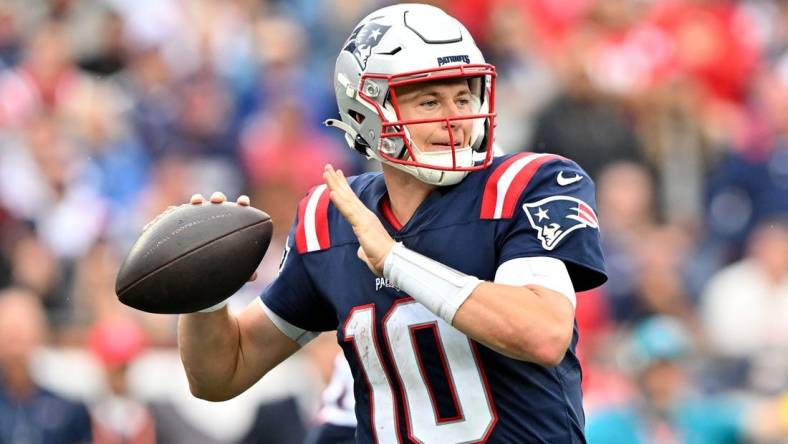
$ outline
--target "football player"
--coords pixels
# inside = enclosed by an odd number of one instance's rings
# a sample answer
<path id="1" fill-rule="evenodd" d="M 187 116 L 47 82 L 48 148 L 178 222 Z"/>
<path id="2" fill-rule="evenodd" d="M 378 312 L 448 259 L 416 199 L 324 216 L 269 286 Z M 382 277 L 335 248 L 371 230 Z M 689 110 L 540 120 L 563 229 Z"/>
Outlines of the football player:
<path id="1" fill-rule="evenodd" d="M 381 163 L 382 171 L 348 178 L 327 164 L 323 183 L 310 191 L 300 204 L 277 279 L 237 318 L 220 305 L 211 312 L 185 315 L 180 317 L 179 346 L 192 391 L 199 398 L 222 401 L 240 393 L 322 331 L 335 331 L 353 373 L 358 443 L 423 442 L 584 443 L 580 364 L 576 356 L 575 292 L 594 288 L 606 280 L 595 211 L 595 189 L 589 177 L 572 161 L 555 155 L 526 153 L 493 157 L 495 68 L 486 62 L 464 25 L 433 6 L 406 4 L 382 8 L 363 19 L 353 31 L 337 58 L 334 82 L 340 119 L 325 122 L 344 131 L 349 147 Z M 216 192 L 210 201 L 222 202 L 226 197 Z M 191 202 L 202 203 L 202 196 L 195 195 Z"/>

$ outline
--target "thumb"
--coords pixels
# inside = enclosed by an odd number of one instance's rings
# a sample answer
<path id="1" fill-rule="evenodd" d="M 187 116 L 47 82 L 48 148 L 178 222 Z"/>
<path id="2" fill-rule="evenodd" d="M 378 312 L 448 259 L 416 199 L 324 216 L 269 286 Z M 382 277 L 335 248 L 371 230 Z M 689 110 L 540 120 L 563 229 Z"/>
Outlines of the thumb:
<path id="1" fill-rule="evenodd" d="M 361 246 L 360 245 L 357 251 L 357 257 L 361 260 L 367 263 L 369 262 L 369 260 L 366 254 Z"/>
<path id="2" fill-rule="evenodd" d="M 375 275 L 379 276 L 382 274 L 374 268 L 365 252 L 362 247 L 359 247 L 357 251 L 357 255 L 359 259 L 365 263 L 368 267 Z"/>

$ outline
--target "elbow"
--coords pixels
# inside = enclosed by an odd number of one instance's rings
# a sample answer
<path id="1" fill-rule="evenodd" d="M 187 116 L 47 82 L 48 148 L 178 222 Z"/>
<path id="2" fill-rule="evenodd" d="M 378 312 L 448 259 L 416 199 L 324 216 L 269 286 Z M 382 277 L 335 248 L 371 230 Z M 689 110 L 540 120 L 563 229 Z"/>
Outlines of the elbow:
<path id="1" fill-rule="evenodd" d="M 221 402 L 229 400 L 237 396 L 240 393 L 235 393 L 230 390 L 217 390 L 217 386 L 221 388 L 222 384 L 212 384 L 210 388 L 205 386 L 201 386 L 192 381 L 189 381 L 189 388 L 192 395 L 199 399 L 212 402 Z"/>
<path id="2" fill-rule="evenodd" d="M 563 360 L 569 347 L 572 337 L 572 330 L 561 329 L 557 329 L 551 334 L 547 335 L 535 352 L 535 362 L 542 366 L 550 368 L 559 365 Z"/>
<path id="3" fill-rule="evenodd" d="M 563 360 L 567 350 L 567 348 L 560 349 L 555 347 L 549 348 L 545 347 L 545 350 L 539 351 L 534 357 L 533 361 L 538 364 L 542 366 L 547 368 L 551 368 L 556 366 L 560 364 Z"/>
<path id="4" fill-rule="evenodd" d="M 536 340 L 514 341 L 503 347 L 508 350 L 506 354 L 517 359 L 529 361 L 548 368 L 554 367 L 561 363 L 565 356 L 572 338 L 572 330 L 570 329 L 567 334 L 566 329 L 560 329 L 556 328 L 542 333 Z M 519 335 L 515 337 L 523 338 L 528 336 Z"/>

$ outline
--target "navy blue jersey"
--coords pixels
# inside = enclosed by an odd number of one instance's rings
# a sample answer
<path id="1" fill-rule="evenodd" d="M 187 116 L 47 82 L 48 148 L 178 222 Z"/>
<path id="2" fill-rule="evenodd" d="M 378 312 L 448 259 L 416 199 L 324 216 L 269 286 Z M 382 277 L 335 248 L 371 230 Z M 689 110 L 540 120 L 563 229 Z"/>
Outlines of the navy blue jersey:
<path id="1" fill-rule="evenodd" d="M 311 332 L 337 330 L 337 338 L 353 370 L 358 442 L 415 442 L 568 443 L 583 442 L 584 415 L 582 405 L 580 364 L 574 352 L 578 337 L 576 325 L 571 345 L 562 362 L 554 368 L 508 358 L 466 337 L 380 277 L 375 276 L 357 256 L 359 244 L 349 224 L 329 202 L 327 189 L 322 185 L 313 189 L 301 203 L 279 276 L 260 296 L 269 310 L 292 325 Z M 606 280 L 595 209 L 595 193 L 592 181 L 574 162 L 555 155 L 525 153 L 497 158 L 489 168 L 471 173 L 459 184 L 434 190 L 404 226 L 395 228 L 382 214 L 381 205 L 388 195 L 381 173 L 370 173 L 348 179 L 351 186 L 364 204 L 377 214 L 393 238 L 413 250 L 464 273 L 492 282 L 499 265 L 514 258 L 550 256 L 565 262 L 577 292 L 596 287 Z"/>

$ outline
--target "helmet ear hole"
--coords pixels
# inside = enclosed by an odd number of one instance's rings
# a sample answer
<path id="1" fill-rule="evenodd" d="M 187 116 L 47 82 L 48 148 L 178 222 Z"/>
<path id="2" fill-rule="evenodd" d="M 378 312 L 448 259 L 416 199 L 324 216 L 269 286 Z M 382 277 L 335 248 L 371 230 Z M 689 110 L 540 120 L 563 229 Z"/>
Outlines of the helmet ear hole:
<path id="1" fill-rule="evenodd" d="M 353 110 L 349 110 L 348 113 L 354 120 L 360 124 L 364 122 L 365 118 L 365 116 L 364 115 Z"/>
<path id="2" fill-rule="evenodd" d="M 362 138 L 360 134 L 354 138 L 353 148 L 360 153 L 366 157 L 369 158 L 368 150 L 370 147 L 368 143 Z"/>

